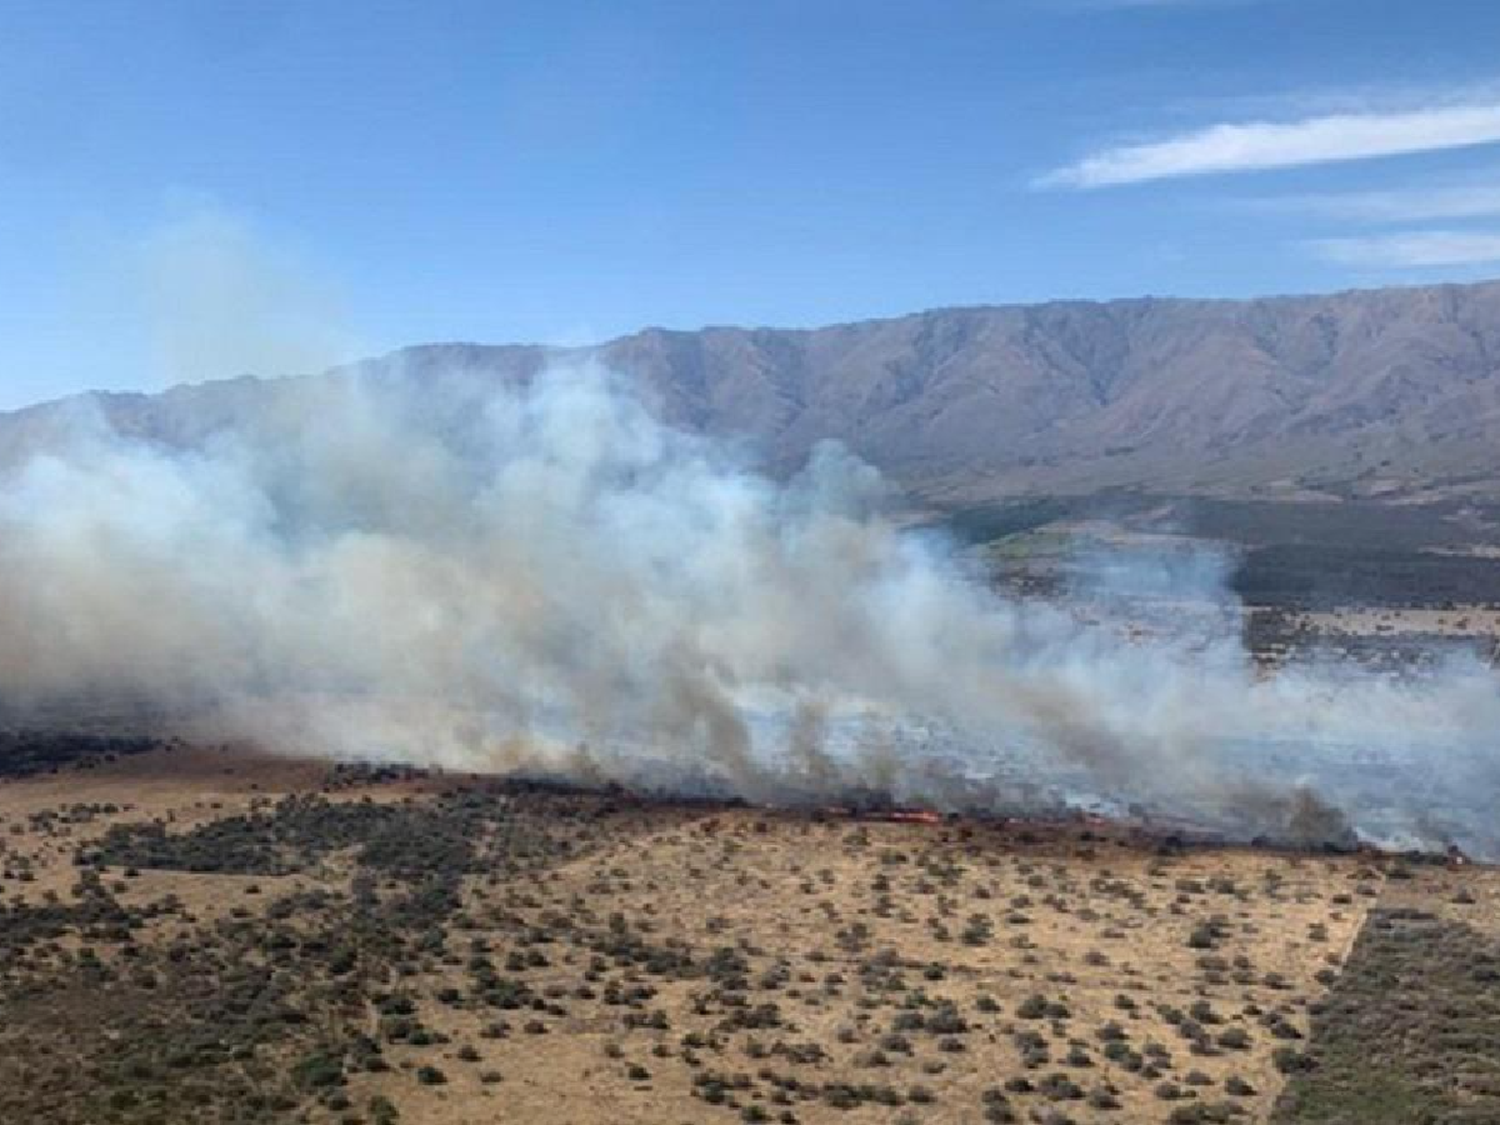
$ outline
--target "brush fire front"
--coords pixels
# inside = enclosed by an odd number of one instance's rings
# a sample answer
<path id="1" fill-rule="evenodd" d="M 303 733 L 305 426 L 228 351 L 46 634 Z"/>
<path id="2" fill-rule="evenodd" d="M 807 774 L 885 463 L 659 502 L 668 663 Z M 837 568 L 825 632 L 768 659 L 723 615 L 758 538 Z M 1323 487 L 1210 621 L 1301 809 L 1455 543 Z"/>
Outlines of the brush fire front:
<path id="1" fill-rule="evenodd" d="M 1112 816 L 1076 809 L 1044 814 L 987 813 L 983 810 L 946 811 L 915 805 L 900 805 L 876 799 L 838 804 L 759 804 L 739 798 L 676 795 L 668 792 L 635 790 L 617 783 L 594 787 L 563 779 L 493 778 L 471 773 L 464 784 L 485 786 L 489 790 L 606 797 L 597 813 L 605 816 L 627 809 L 645 812 L 654 809 L 706 814 L 702 829 L 715 833 L 722 825 L 718 814 L 753 814 L 761 825 L 769 818 L 785 822 L 883 824 L 952 830 L 969 839 L 985 836 L 1026 846 L 1048 842 L 1079 848 L 1102 844 L 1165 853 L 1197 851 L 1257 851 L 1282 855 L 1354 855 L 1379 860 L 1398 858 L 1423 865 L 1444 864 L 1453 870 L 1479 865 L 1458 845 L 1426 849 L 1388 848 L 1369 841 L 1319 842 L 1265 836 L 1238 838 L 1191 818 L 1140 814 Z"/>

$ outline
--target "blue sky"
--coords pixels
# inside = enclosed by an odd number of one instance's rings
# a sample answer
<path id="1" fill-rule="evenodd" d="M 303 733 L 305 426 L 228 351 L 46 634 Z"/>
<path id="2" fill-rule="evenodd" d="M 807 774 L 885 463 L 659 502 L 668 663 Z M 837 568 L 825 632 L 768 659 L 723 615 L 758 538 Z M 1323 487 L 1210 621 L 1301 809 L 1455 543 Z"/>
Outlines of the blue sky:
<path id="1" fill-rule="evenodd" d="M 1243 295 L 1500 275 L 1500 5 L 1486 0 L 661 0 L 429 3 L 0 0 L 0 408 L 89 387 L 156 387 L 168 382 L 315 368 L 342 358 L 430 340 L 584 342 L 652 325 L 810 325 L 946 305 L 1148 294 Z"/>

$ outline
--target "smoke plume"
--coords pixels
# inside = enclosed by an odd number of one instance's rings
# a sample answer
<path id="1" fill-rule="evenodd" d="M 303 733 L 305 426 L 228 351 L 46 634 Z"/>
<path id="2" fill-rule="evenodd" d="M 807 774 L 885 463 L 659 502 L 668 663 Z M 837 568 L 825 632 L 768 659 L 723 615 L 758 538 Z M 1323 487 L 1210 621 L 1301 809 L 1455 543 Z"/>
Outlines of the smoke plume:
<path id="1" fill-rule="evenodd" d="M 259 407 L 190 449 L 115 430 L 82 401 L 50 447 L 0 476 L 0 700 L 12 714 L 100 700 L 133 700 L 286 750 L 478 770 L 536 770 L 780 801 L 840 799 L 848 793 L 1017 812 L 1069 805 L 1187 819 L 1242 836 L 1267 835 L 1300 843 L 1343 842 L 1354 832 L 1389 842 L 1459 842 L 1480 853 L 1499 851 L 1482 794 L 1494 791 L 1500 694 L 1486 668 L 1452 664 L 1422 683 L 1401 683 L 1337 665 L 1258 676 L 1232 628 L 1131 638 L 1082 621 L 1066 607 L 1004 598 L 985 586 L 944 538 L 900 526 L 876 472 L 829 445 L 785 484 L 757 473 L 737 450 L 665 426 L 603 371 L 555 370 L 526 385 L 492 386 L 459 370 L 438 382 L 348 375 L 276 384 Z M 1134 564 L 1102 580 L 1150 587 L 1159 580 Z M 1221 570 L 1194 566 L 1195 581 L 1219 581 Z"/>

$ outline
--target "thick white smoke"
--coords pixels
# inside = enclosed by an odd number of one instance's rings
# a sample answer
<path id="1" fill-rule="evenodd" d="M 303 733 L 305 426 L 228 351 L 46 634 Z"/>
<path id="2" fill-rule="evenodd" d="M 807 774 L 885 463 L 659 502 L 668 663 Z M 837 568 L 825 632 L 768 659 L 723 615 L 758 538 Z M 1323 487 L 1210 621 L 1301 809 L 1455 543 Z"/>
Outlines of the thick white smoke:
<path id="1" fill-rule="evenodd" d="M 995 805 L 1087 798 L 1201 819 L 1240 832 L 1327 839 L 1341 830 L 1305 793 L 1314 789 L 1371 836 L 1446 835 L 1491 850 L 1473 785 L 1493 785 L 1500 692 L 1482 667 L 1453 668 L 1422 685 L 1401 685 L 1341 667 L 1258 678 L 1232 630 L 1216 638 L 1128 640 L 1052 606 L 1006 600 L 971 578 L 947 544 L 888 519 L 878 475 L 830 446 L 784 486 L 754 472 L 729 449 L 666 427 L 599 370 L 571 370 L 479 393 L 461 372 L 442 384 L 354 376 L 280 385 L 262 410 L 191 450 L 117 433 L 82 405 L 55 446 L 0 479 L 0 701 L 13 711 L 97 699 L 146 700 L 167 715 L 211 715 L 235 732 L 293 750 L 478 769 L 541 768 L 670 785 L 707 784 L 755 799 L 822 798 L 856 788 L 943 802 Z"/>

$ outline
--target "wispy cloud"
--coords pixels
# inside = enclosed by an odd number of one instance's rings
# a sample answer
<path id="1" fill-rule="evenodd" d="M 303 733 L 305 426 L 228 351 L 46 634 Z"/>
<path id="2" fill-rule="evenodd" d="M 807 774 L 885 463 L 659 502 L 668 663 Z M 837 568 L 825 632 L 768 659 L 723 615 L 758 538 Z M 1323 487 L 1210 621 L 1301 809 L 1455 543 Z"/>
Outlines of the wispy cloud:
<path id="1" fill-rule="evenodd" d="M 1253 201 L 1245 205 L 1256 210 L 1304 214 L 1332 220 L 1369 223 L 1407 223 L 1500 216 L 1500 182 L 1492 185 L 1443 186 L 1423 190 L 1407 189 L 1303 195 Z"/>
<path id="2" fill-rule="evenodd" d="M 1416 268 L 1467 265 L 1500 262 L 1500 231 L 1455 231 L 1429 230 L 1383 235 L 1318 239 L 1305 244 L 1313 253 L 1326 261 L 1343 266 L 1359 268 Z"/>
<path id="3" fill-rule="evenodd" d="M 1255 171 L 1458 148 L 1500 141 L 1500 103 L 1441 106 L 1393 112 L 1332 114 L 1288 122 L 1223 123 L 1157 141 L 1106 148 L 1040 178 L 1039 186 L 1087 189 L 1204 174 Z"/>

